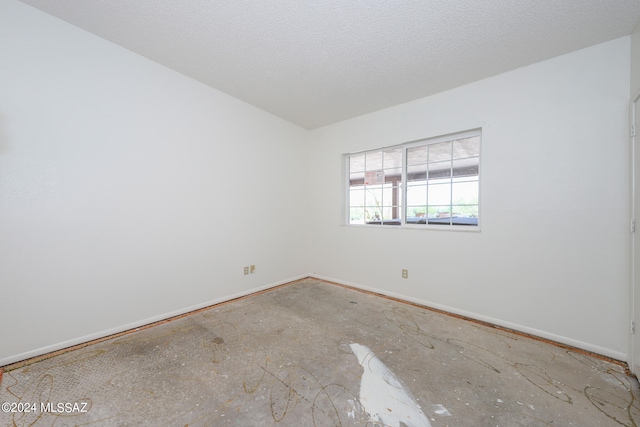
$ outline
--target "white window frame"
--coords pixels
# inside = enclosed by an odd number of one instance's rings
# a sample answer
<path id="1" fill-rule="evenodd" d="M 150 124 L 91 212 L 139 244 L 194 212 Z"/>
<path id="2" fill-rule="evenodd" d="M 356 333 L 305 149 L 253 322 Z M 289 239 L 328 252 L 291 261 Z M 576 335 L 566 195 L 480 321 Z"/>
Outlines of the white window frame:
<path id="1" fill-rule="evenodd" d="M 345 178 L 343 187 L 345 191 L 345 198 L 344 225 L 359 227 L 416 229 L 425 230 L 433 230 L 480 231 L 481 217 L 482 160 L 482 129 L 478 128 L 465 131 L 418 140 L 396 145 L 345 154 L 343 157 L 345 166 Z M 473 225 L 443 224 L 429 224 L 428 212 L 425 213 L 427 219 L 425 224 L 407 223 L 407 193 L 408 189 L 407 178 L 408 167 L 407 162 L 407 150 L 415 147 L 426 146 L 443 142 L 463 139 L 471 137 L 479 137 L 478 158 L 478 182 L 477 223 Z M 394 222 L 387 224 L 383 222 L 379 224 L 361 224 L 351 223 L 350 214 L 351 210 L 350 197 L 351 188 L 350 183 L 350 157 L 370 153 L 381 152 L 401 148 L 401 165 L 402 170 L 400 186 L 400 223 Z M 453 209 L 453 200 L 449 201 L 449 206 Z M 449 181 L 453 181 L 454 177 L 452 175 Z"/>

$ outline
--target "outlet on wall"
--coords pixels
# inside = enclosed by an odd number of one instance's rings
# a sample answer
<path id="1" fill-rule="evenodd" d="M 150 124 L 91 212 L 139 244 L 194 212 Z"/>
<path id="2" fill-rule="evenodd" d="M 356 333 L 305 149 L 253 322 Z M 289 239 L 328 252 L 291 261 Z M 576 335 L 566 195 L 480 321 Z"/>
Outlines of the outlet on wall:
<path id="1" fill-rule="evenodd" d="M 403 278 L 407 279 L 408 277 L 408 270 L 406 269 L 402 269 L 402 278 Z"/>
<path id="2" fill-rule="evenodd" d="M 244 275 L 248 275 L 249 273 L 249 268 L 250 267 L 246 266 L 244 268 Z"/>

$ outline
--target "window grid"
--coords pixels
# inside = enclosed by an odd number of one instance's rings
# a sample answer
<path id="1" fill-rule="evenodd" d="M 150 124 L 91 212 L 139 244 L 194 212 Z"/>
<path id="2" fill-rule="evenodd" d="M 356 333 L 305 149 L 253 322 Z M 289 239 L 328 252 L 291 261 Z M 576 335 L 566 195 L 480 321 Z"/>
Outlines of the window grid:
<path id="1" fill-rule="evenodd" d="M 348 155 L 347 170 L 348 179 L 347 202 L 349 209 L 348 224 L 387 225 L 401 225 L 421 227 L 456 228 L 462 226 L 476 228 L 479 223 L 479 179 L 481 131 L 477 130 L 448 136 L 418 141 L 397 146 Z M 364 197 L 361 205 L 356 195 L 359 190 Z"/>

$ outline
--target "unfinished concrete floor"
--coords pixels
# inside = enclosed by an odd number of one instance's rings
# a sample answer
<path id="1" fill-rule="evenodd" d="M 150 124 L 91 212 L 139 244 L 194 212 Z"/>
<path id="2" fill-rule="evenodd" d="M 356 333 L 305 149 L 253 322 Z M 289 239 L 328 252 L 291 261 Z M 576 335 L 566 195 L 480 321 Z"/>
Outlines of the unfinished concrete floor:
<path id="1" fill-rule="evenodd" d="M 369 426 L 635 426 L 640 420 L 639 396 L 636 380 L 626 375 L 622 366 L 561 347 L 395 301 L 311 279 L 305 280 L 212 308 L 166 323 L 76 350 L 5 372 L 0 388 L 0 402 L 37 404 L 34 412 L 0 412 L 1 426 Z"/>

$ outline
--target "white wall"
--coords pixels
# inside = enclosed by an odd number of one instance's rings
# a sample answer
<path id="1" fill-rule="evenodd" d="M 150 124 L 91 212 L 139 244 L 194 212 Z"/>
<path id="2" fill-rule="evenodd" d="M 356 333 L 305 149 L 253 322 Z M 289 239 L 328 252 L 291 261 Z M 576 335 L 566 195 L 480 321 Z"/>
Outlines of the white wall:
<path id="1" fill-rule="evenodd" d="M 0 1 L 0 311 L 0 365 L 139 324 L 255 289 L 306 275 L 305 232 L 308 223 L 302 215 L 306 199 L 305 176 L 306 131 L 14 0 Z M 258 267 L 254 275 L 243 277 L 242 267 L 253 263 Z"/>
<path id="2" fill-rule="evenodd" d="M 310 239 L 312 274 L 416 301 L 536 334 L 624 360 L 628 349 L 629 242 L 629 170 L 627 129 L 630 71 L 630 37 L 625 37 L 422 99 L 312 131 L 309 171 L 314 225 Z M 481 232 L 355 227 L 341 225 L 342 181 L 341 155 L 478 127 L 483 127 L 481 170 Z M 409 279 L 400 278 L 403 267 L 409 270 Z"/>
<path id="3" fill-rule="evenodd" d="M 640 20 L 636 25 L 631 37 L 631 66 L 630 99 L 633 103 L 640 94 Z M 636 232 L 633 236 L 634 242 L 633 258 L 634 268 L 634 288 L 631 294 L 631 318 L 636 324 L 640 324 L 640 235 Z M 631 370 L 637 375 L 640 373 L 640 337 L 634 334 L 630 336 L 630 348 L 628 362 Z M 637 147 L 634 149 L 635 159 L 631 161 L 635 162 L 635 173 L 631 175 L 635 180 L 634 212 L 637 218 L 638 212 L 640 212 L 640 197 L 638 197 L 640 186 L 640 171 L 639 155 L 637 146 L 638 142 L 637 136 L 633 142 Z M 637 118 L 632 120 L 637 122 Z"/>
<path id="4" fill-rule="evenodd" d="M 640 20 L 636 25 L 636 26 L 631 36 L 631 95 L 632 97 L 640 91 Z"/>

